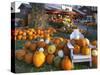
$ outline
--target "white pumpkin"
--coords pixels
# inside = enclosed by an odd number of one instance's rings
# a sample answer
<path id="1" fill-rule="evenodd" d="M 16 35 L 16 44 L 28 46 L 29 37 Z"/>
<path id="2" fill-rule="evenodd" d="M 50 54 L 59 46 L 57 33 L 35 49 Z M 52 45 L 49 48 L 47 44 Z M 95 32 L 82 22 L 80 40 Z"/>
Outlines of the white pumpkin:
<path id="1" fill-rule="evenodd" d="M 41 52 L 44 52 L 44 48 L 39 48 L 40 53 Z"/>
<path id="2" fill-rule="evenodd" d="M 64 54 L 63 50 L 59 50 L 58 52 L 58 56 L 62 58 L 63 56 L 64 58 Z"/>
<path id="3" fill-rule="evenodd" d="M 40 39 L 40 41 L 44 41 L 44 39 Z"/>
<path id="4" fill-rule="evenodd" d="M 47 38 L 45 41 L 46 44 L 49 44 L 50 42 L 49 38 L 48 40 Z"/>
<path id="5" fill-rule="evenodd" d="M 98 55 L 98 51 L 96 50 L 92 50 L 92 56 L 97 56 Z"/>

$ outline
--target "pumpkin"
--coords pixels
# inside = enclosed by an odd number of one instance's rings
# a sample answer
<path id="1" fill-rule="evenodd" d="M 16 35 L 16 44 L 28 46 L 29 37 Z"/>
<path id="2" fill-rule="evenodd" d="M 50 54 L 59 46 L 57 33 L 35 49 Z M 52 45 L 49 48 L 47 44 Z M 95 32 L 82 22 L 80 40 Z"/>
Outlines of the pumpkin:
<path id="1" fill-rule="evenodd" d="M 49 45 L 48 48 L 48 53 L 51 54 L 55 53 L 56 49 L 56 47 L 53 43 L 52 45 Z"/>
<path id="2" fill-rule="evenodd" d="M 82 47 L 87 46 L 89 46 L 90 43 L 88 39 L 86 38 L 81 38 L 83 39 L 76 40 L 77 44 Z"/>
<path id="3" fill-rule="evenodd" d="M 28 39 L 31 40 L 33 39 L 33 36 L 28 36 Z"/>
<path id="4" fill-rule="evenodd" d="M 15 30 L 15 36 L 19 35 L 18 34 L 18 30 Z"/>
<path id="5" fill-rule="evenodd" d="M 92 50 L 92 56 L 97 56 L 98 55 L 98 51 L 96 50 Z"/>
<path id="6" fill-rule="evenodd" d="M 42 66 L 44 64 L 46 57 L 43 52 L 37 51 L 36 51 L 33 56 L 33 62 L 34 66 L 38 68 Z"/>
<path id="7" fill-rule="evenodd" d="M 48 40 L 47 38 L 45 41 L 46 44 L 49 44 L 50 42 L 49 38 Z"/>
<path id="8" fill-rule="evenodd" d="M 85 38 L 86 46 L 89 46 L 90 42 L 89 39 Z"/>
<path id="9" fill-rule="evenodd" d="M 21 30 L 20 29 L 18 34 L 21 35 L 23 34 L 23 31 Z"/>
<path id="10" fill-rule="evenodd" d="M 46 57 L 46 61 L 48 64 L 52 64 L 53 62 L 53 60 L 55 56 L 52 54 L 48 54 Z"/>
<path id="11" fill-rule="evenodd" d="M 32 36 L 33 32 L 31 31 L 29 31 L 28 34 L 30 36 Z"/>
<path id="12" fill-rule="evenodd" d="M 25 50 L 16 50 L 15 53 L 15 57 L 19 60 L 23 60 L 26 53 Z"/>
<path id="13" fill-rule="evenodd" d="M 62 42 L 61 43 L 57 45 L 57 49 L 59 49 L 59 50 L 64 48 L 65 44 L 66 43 Z"/>
<path id="14" fill-rule="evenodd" d="M 37 46 L 35 43 L 31 43 L 33 44 L 30 44 L 30 50 L 35 51 Z"/>
<path id="15" fill-rule="evenodd" d="M 26 32 L 23 32 L 23 36 L 26 36 L 27 35 Z"/>
<path id="16" fill-rule="evenodd" d="M 63 41 L 65 40 L 61 37 L 59 38 L 62 43 Z"/>
<path id="17" fill-rule="evenodd" d="M 66 58 L 65 56 L 61 62 L 61 66 L 63 70 L 70 70 L 74 67 L 73 66 L 71 61 L 68 57 L 67 55 Z"/>
<path id="18" fill-rule="evenodd" d="M 19 40 L 23 39 L 22 38 L 22 35 L 18 35 L 17 38 Z"/>
<path id="19" fill-rule="evenodd" d="M 39 51 L 44 52 L 44 48 L 40 48 Z"/>
<path id="20" fill-rule="evenodd" d="M 22 39 L 25 40 L 28 38 L 25 36 L 23 36 Z"/>
<path id="21" fill-rule="evenodd" d="M 63 56 L 64 58 L 64 54 L 63 50 L 59 50 L 58 52 L 58 56 L 62 58 Z"/>
<path id="22" fill-rule="evenodd" d="M 27 53 L 25 56 L 24 61 L 29 64 L 31 64 L 33 61 L 33 54 L 31 53 Z"/>
<path id="23" fill-rule="evenodd" d="M 84 47 L 82 47 L 81 51 L 82 55 L 89 55 L 91 51 L 91 49 L 86 46 Z"/>
<path id="24" fill-rule="evenodd" d="M 61 43 L 61 40 L 59 38 L 55 38 L 53 42 L 53 43 L 57 45 Z"/>
<path id="25" fill-rule="evenodd" d="M 97 41 L 95 40 L 91 42 L 92 45 L 97 46 Z"/>
<path id="26" fill-rule="evenodd" d="M 75 54 L 79 54 L 80 52 L 80 46 L 76 45 L 74 45 L 73 53 Z"/>
<path id="27" fill-rule="evenodd" d="M 61 58 L 59 56 L 55 56 L 57 57 L 54 57 L 54 66 L 58 68 L 60 67 Z"/>
<path id="28" fill-rule="evenodd" d="M 97 67 L 97 56 L 92 56 L 92 65 L 96 67 Z"/>
<path id="29" fill-rule="evenodd" d="M 81 46 L 82 47 L 86 46 L 86 42 L 83 38 L 78 40 L 77 41 L 77 45 Z"/>
<path id="30" fill-rule="evenodd" d="M 37 45 L 39 48 L 44 48 L 46 45 L 47 44 L 43 41 L 39 41 L 38 40 Z"/>
<path id="31" fill-rule="evenodd" d="M 45 38 L 50 38 L 50 34 L 44 33 L 44 38 L 47 39 Z"/>
<path id="32" fill-rule="evenodd" d="M 30 41 L 27 41 L 24 46 L 27 50 L 30 46 L 31 44 L 31 42 Z"/>

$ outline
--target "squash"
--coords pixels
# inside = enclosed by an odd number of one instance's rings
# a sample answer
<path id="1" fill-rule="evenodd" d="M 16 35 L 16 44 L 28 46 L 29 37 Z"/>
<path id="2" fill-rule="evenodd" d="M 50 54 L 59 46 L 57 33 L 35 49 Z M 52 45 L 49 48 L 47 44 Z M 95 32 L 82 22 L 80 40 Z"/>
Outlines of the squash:
<path id="1" fill-rule="evenodd" d="M 28 38 L 25 36 L 23 36 L 22 39 L 25 40 Z"/>
<path id="2" fill-rule="evenodd" d="M 39 48 L 39 51 L 44 52 L 44 48 Z"/>
<path id="3" fill-rule="evenodd" d="M 30 47 L 31 43 L 30 41 L 27 41 L 24 45 L 25 48 L 28 49 Z"/>
<path id="4" fill-rule="evenodd" d="M 91 49 L 86 46 L 84 47 L 82 47 L 81 52 L 82 55 L 89 55 L 91 51 Z"/>
<path id="5" fill-rule="evenodd" d="M 65 56 L 61 62 L 61 66 L 63 70 L 70 70 L 74 67 L 73 66 L 71 61 L 68 57 L 67 55 L 66 58 Z"/>
<path id="6" fill-rule="evenodd" d="M 53 60 L 54 62 L 54 66 L 58 68 L 60 68 L 61 61 L 61 57 L 57 56 L 53 58 L 55 59 Z"/>
<path id="7" fill-rule="evenodd" d="M 65 44 L 66 43 L 62 42 L 61 43 L 57 45 L 57 49 L 59 50 L 64 48 Z"/>
<path id="8" fill-rule="evenodd" d="M 33 56 L 33 62 L 34 66 L 38 68 L 42 66 L 44 64 L 46 57 L 43 52 L 37 51 L 36 51 Z"/>
<path id="9" fill-rule="evenodd" d="M 37 46 L 35 43 L 31 43 L 33 44 L 30 44 L 30 49 L 31 51 L 35 51 Z"/>
<path id="10" fill-rule="evenodd" d="M 92 56 L 97 56 L 98 55 L 98 51 L 96 50 L 92 50 Z"/>
<path id="11" fill-rule="evenodd" d="M 48 64 L 52 64 L 53 62 L 53 60 L 55 56 L 52 54 L 48 54 L 46 57 L 46 61 Z"/>
<path id="12" fill-rule="evenodd" d="M 56 47 L 53 43 L 52 45 L 49 45 L 48 48 L 48 53 L 51 54 L 55 53 L 56 49 Z"/>
<path id="13" fill-rule="evenodd" d="M 57 45 L 61 43 L 61 40 L 59 38 L 55 38 L 53 42 L 53 43 Z"/>
<path id="14" fill-rule="evenodd" d="M 63 50 L 59 50 L 58 52 L 58 56 L 62 58 L 63 56 L 64 58 L 64 54 Z"/>
<path id="15" fill-rule="evenodd" d="M 19 60 L 23 60 L 25 56 L 26 52 L 25 50 L 16 50 L 15 53 L 15 57 Z"/>
<path id="16" fill-rule="evenodd" d="M 74 45 L 73 53 L 75 54 L 79 54 L 80 52 L 80 46 L 76 45 Z"/>
<path id="17" fill-rule="evenodd" d="M 95 40 L 90 43 L 94 46 L 97 46 L 97 41 Z"/>
<path id="18" fill-rule="evenodd" d="M 18 35 L 17 38 L 18 40 L 22 40 L 23 35 L 22 37 L 22 35 Z"/>
<path id="19" fill-rule="evenodd" d="M 29 64 L 32 64 L 33 60 L 33 54 L 31 53 L 27 53 L 25 56 L 24 61 Z"/>
<path id="20" fill-rule="evenodd" d="M 32 36 L 33 34 L 32 30 L 31 32 L 30 30 L 28 33 L 29 36 Z"/>
<path id="21" fill-rule="evenodd" d="M 33 40 L 33 36 L 28 36 L 29 41 L 30 40 Z"/>
<path id="22" fill-rule="evenodd" d="M 37 43 L 37 47 L 42 48 L 44 48 L 46 45 L 47 44 L 43 41 L 38 41 Z"/>
<path id="23" fill-rule="evenodd" d="M 77 45 L 82 46 L 80 47 L 89 46 L 90 43 L 88 39 L 86 38 L 82 38 L 78 40 L 75 41 L 77 41 Z"/>
<path id="24" fill-rule="evenodd" d="M 23 34 L 23 31 L 21 30 L 20 29 L 18 34 L 21 35 Z"/>

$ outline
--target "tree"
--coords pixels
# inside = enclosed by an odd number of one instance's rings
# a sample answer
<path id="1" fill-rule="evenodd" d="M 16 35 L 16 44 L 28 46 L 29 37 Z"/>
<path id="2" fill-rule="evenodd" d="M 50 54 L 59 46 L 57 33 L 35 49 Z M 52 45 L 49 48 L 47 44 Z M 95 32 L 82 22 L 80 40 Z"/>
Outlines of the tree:
<path id="1" fill-rule="evenodd" d="M 35 28 L 38 27 L 45 27 L 47 23 L 48 15 L 46 13 L 44 6 L 44 4 L 38 3 L 39 4 L 35 3 L 31 3 L 32 9 L 32 20 L 34 24 Z"/>

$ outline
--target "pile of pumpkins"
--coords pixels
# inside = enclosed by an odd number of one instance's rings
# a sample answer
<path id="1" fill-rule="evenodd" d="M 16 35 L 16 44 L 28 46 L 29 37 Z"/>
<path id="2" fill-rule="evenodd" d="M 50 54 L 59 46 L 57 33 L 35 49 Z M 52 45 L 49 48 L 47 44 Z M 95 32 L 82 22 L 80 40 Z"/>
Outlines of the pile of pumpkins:
<path id="1" fill-rule="evenodd" d="M 14 36 L 15 34 L 15 40 L 33 40 L 39 38 L 50 38 L 53 33 L 57 31 L 53 28 L 51 27 L 47 27 L 49 28 L 35 28 L 37 29 L 33 28 L 25 28 L 27 29 L 23 28 L 25 29 L 21 28 L 16 28 L 15 31 Z"/>
<path id="2" fill-rule="evenodd" d="M 73 45 L 74 46 L 73 53 L 76 54 L 89 55 L 91 52 L 92 60 L 92 66 L 95 67 L 93 66 L 97 67 L 97 61 L 98 51 L 97 46 L 97 42 L 98 41 L 94 40 L 90 42 L 87 38 L 83 38 L 79 39 L 72 39 L 71 42 Z M 92 46 L 95 46 L 95 48 L 91 48 L 89 47 L 90 43 Z"/>
<path id="3" fill-rule="evenodd" d="M 43 67 L 44 64 L 54 65 L 56 67 L 60 69 L 67 70 L 71 70 L 73 69 L 73 65 L 70 58 L 70 51 L 68 47 L 67 48 L 67 43 L 70 41 L 74 47 L 73 51 L 75 55 L 76 54 L 89 55 L 91 51 L 92 50 L 92 61 L 94 66 L 94 64 L 97 65 L 97 50 L 93 51 L 95 50 L 90 49 L 89 47 L 90 41 L 86 38 L 78 39 L 74 39 L 70 40 L 65 38 L 59 37 L 56 38 L 48 39 L 41 39 L 37 41 L 31 41 L 27 40 L 24 45 L 23 49 L 17 50 L 15 52 L 15 56 L 18 60 L 22 60 L 29 64 L 32 64 L 37 68 Z M 92 45 L 97 46 L 97 42 L 95 41 L 91 42 Z"/>
<path id="4" fill-rule="evenodd" d="M 90 41 L 86 38 L 82 38 L 78 39 L 72 39 L 71 42 L 73 45 L 74 46 L 73 53 L 76 54 L 89 55 L 91 52 L 91 50 L 89 46 L 90 45 Z"/>
<path id="5" fill-rule="evenodd" d="M 32 41 L 34 42 L 30 41 L 26 41 L 24 45 L 24 48 L 23 49 L 17 50 L 15 52 L 15 56 L 18 60 L 22 60 L 29 64 L 33 64 L 34 67 L 38 68 L 43 67 L 44 64 L 54 65 L 56 67 L 60 69 L 67 70 L 72 70 L 73 68 L 72 62 L 71 61 L 69 57 L 69 53 L 70 55 L 68 47 L 65 45 L 67 44 L 69 40 L 67 39 L 61 38 L 61 37 L 59 38 L 54 38 L 49 40 L 47 39 L 48 40 L 41 39 L 38 41 Z"/>

